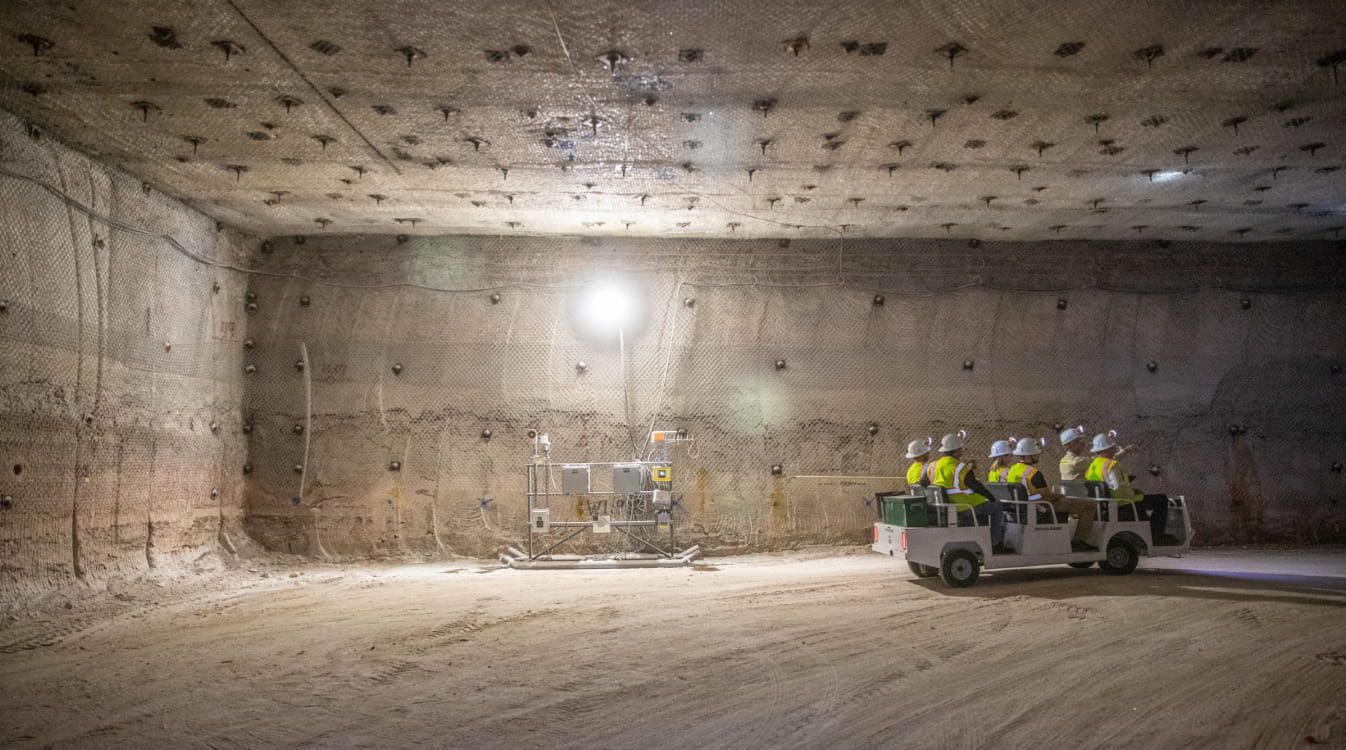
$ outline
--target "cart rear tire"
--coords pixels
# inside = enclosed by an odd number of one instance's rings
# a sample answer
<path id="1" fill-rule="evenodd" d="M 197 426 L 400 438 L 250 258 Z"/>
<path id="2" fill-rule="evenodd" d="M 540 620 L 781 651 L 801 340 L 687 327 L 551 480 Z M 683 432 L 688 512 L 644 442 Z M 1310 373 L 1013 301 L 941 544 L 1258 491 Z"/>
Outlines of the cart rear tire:
<path id="1" fill-rule="evenodd" d="M 935 567 L 911 561 L 908 561 L 908 565 L 912 573 L 919 578 L 926 578 L 933 577 L 940 574 L 940 570 Z"/>
<path id="2" fill-rule="evenodd" d="M 973 553 L 964 549 L 950 551 L 943 559 L 940 570 L 941 577 L 944 583 L 953 588 L 965 588 L 974 585 L 979 577 L 980 565 Z"/>
<path id="3" fill-rule="evenodd" d="M 1075 562 L 1073 563 L 1068 563 L 1069 566 L 1076 569 L 1089 569 L 1096 563 L 1092 562 Z"/>
<path id="4" fill-rule="evenodd" d="M 1106 573 L 1114 575 L 1124 575 L 1132 573 L 1138 565 L 1139 559 L 1139 550 L 1133 542 L 1120 538 L 1114 538 L 1108 543 L 1107 552 L 1107 558 L 1099 563 L 1100 568 Z"/>

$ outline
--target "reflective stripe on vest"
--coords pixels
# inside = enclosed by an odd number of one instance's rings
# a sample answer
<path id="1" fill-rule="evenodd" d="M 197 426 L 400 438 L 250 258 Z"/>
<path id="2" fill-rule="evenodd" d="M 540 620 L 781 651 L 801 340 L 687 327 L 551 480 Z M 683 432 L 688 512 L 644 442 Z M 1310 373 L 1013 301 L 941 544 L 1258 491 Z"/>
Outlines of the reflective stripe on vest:
<path id="1" fill-rule="evenodd" d="M 1008 467 L 1002 467 L 997 469 L 992 469 L 988 472 L 987 481 L 1001 483 L 1011 481 L 1005 478 L 1011 469 Z"/>
<path id="2" fill-rule="evenodd" d="M 959 460 L 954 470 L 952 477 L 953 486 L 950 493 L 963 494 L 969 494 L 971 490 L 968 490 L 962 486 L 962 482 L 968 470 L 967 465 Z"/>
<path id="3" fill-rule="evenodd" d="M 1038 473 L 1038 469 L 1025 463 L 1018 463 L 1009 469 L 1007 481 L 1011 483 L 1017 482 L 1023 484 L 1027 491 L 1029 500 L 1040 500 L 1042 496 L 1040 492 L 1035 492 L 1035 488 L 1031 484 L 1032 477 Z"/>
<path id="4" fill-rule="evenodd" d="M 962 483 L 969 470 L 968 465 L 951 456 L 943 456 L 927 466 L 930 483 L 945 488 L 950 497 L 950 501 L 975 507 L 987 501 L 985 497 L 963 487 Z"/>
<path id="5" fill-rule="evenodd" d="M 925 471 L 926 464 L 919 461 L 915 461 L 910 465 L 906 475 L 908 484 L 914 486 L 919 484 L 921 478 Z"/>
<path id="6" fill-rule="evenodd" d="M 1108 474 L 1114 470 L 1117 464 L 1115 460 L 1100 456 L 1094 458 L 1090 463 L 1085 473 L 1085 480 L 1102 482 L 1106 485 Z M 1108 488 L 1108 496 L 1122 504 L 1134 503 L 1137 499 L 1126 478 L 1122 475 L 1118 481 L 1119 485 L 1117 489 Z"/>
<path id="7" fill-rule="evenodd" d="M 1106 482 L 1106 477 L 1115 461 L 1104 457 L 1099 456 L 1092 459 L 1086 470 L 1084 478 L 1087 481 Z"/>

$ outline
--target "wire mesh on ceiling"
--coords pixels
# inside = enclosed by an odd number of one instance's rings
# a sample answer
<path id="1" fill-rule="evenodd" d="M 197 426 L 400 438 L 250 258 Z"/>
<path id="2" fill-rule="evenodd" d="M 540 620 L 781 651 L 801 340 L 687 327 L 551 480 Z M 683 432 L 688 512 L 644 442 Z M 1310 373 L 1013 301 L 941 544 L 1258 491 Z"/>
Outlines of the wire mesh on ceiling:
<path id="1" fill-rule="evenodd" d="M 1343 97 L 1338 72 L 1346 57 L 1332 0 L 1285 3 L 1026 3 L 1002 0 L 919 3 L 718 2 L 639 3 L 586 0 L 551 6 L 527 2 L 176 3 L 111 0 L 52 15 L 44 3 L 9 3 L 0 9 L 0 103 L 217 217 L 259 234 L 376 233 L 816 238 L 881 236 L 977 238 L 987 240 L 1104 239 L 1247 241 L 1325 239 L 1341 235 Z"/>
<path id="2" fill-rule="evenodd" d="M 4 447 L 23 470 L 5 478 L 4 540 L 15 562 L 5 586 L 38 588 L 67 577 L 193 564 L 203 554 L 247 543 L 237 525 L 273 549 L 320 556 L 487 555 L 520 538 L 524 526 L 521 472 L 530 427 L 549 431 L 561 457 L 582 461 L 618 458 L 648 425 L 687 429 L 698 449 L 677 467 L 686 540 L 723 551 L 862 540 L 873 511 L 865 498 L 887 480 L 796 478 L 806 475 L 897 476 L 906 439 L 965 427 L 977 451 L 999 436 L 1050 433 L 1059 422 L 1116 428 L 1142 447 L 1130 461 L 1144 488 L 1186 494 L 1200 518 L 1201 541 L 1341 539 L 1341 267 L 1331 244 L 1003 243 L 910 240 L 736 241 L 346 237 L 247 241 L 101 167 L 28 135 L 12 120 L 4 139 L 26 149 L 23 169 L 3 164 L 6 245 L 17 260 L 1 268 Z M 624 365 L 612 344 L 585 339 L 568 314 L 587 281 L 616 274 L 638 287 L 646 306 L 644 326 L 630 332 Z"/>

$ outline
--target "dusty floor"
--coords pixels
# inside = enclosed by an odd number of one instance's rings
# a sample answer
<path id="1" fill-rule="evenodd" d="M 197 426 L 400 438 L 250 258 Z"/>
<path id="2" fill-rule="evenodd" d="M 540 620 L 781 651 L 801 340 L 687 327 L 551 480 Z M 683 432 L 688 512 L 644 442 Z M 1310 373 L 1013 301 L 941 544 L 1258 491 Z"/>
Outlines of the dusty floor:
<path id="1" fill-rule="evenodd" d="M 697 569 L 572 572 L 515 571 L 449 564 L 255 569 L 167 587 L 128 586 L 102 607 L 84 600 L 54 614 L 12 609 L 0 634 L 0 746 L 163 747 L 767 747 L 1346 747 L 1346 552 L 1203 552 L 1178 560 L 1146 560 L 1147 568 L 1123 579 L 1063 568 L 994 573 L 970 590 L 955 593 L 873 553 L 715 559 Z"/>

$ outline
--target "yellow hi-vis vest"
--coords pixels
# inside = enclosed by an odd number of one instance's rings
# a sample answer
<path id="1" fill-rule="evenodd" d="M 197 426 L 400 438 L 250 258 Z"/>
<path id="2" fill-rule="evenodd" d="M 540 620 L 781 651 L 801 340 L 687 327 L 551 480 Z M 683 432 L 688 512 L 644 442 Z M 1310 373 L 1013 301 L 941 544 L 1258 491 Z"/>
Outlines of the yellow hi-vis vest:
<path id="1" fill-rule="evenodd" d="M 925 463 L 918 461 L 913 461 L 907 471 L 906 478 L 909 485 L 914 486 L 918 485 L 921 477 L 925 469 Z"/>
<path id="2" fill-rule="evenodd" d="M 1007 478 L 1005 481 L 1012 483 L 1017 482 L 1023 484 L 1027 491 L 1029 500 L 1039 500 L 1043 497 L 1031 483 L 1032 477 L 1038 473 L 1038 469 L 1025 463 L 1017 463 L 1008 470 Z"/>
<path id="3" fill-rule="evenodd" d="M 987 477 L 987 481 L 990 482 L 1002 483 L 1008 481 L 1013 481 L 1005 478 L 1008 474 L 1010 470 L 1010 467 L 1000 467 L 998 468 L 994 468 L 989 471 Z"/>
<path id="4" fill-rule="evenodd" d="M 988 499 L 962 486 L 970 470 L 969 466 L 953 456 L 943 456 L 927 465 L 927 476 L 931 484 L 943 487 L 947 490 L 948 499 L 950 503 L 962 504 L 974 507 L 986 502 Z"/>
<path id="5" fill-rule="evenodd" d="M 1112 471 L 1117 464 L 1115 460 L 1100 456 L 1092 459 L 1085 473 L 1084 481 L 1106 482 L 1108 473 Z M 1136 502 L 1135 491 L 1129 486 L 1129 480 L 1124 473 L 1119 471 L 1119 485 L 1117 489 L 1108 488 L 1108 494 L 1110 498 L 1117 500 L 1119 504 L 1130 504 Z"/>

